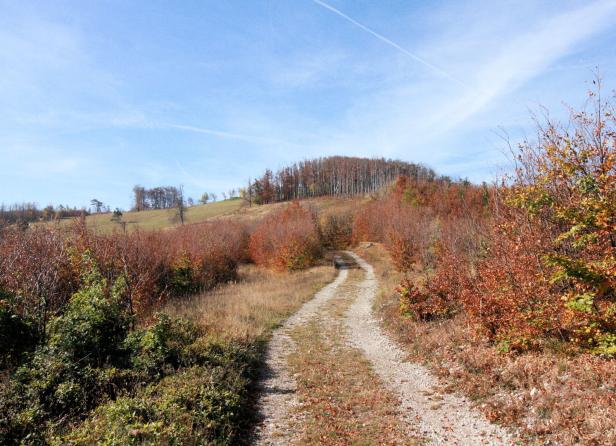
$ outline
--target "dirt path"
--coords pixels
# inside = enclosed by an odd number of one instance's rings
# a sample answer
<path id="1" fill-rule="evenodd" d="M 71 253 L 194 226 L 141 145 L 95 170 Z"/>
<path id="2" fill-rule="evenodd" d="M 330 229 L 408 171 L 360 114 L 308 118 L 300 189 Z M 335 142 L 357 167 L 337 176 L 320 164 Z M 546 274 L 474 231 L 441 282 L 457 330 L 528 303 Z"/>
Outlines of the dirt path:
<path id="1" fill-rule="evenodd" d="M 396 393 L 400 398 L 402 406 L 407 410 L 407 418 L 410 422 L 414 419 L 418 421 L 421 432 L 432 445 L 501 445 L 514 444 L 504 430 L 486 420 L 481 413 L 472 409 L 468 401 L 456 395 L 438 392 L 438 380 L 423 366 L 405 361 L 405 352 L 384 334 L 373 315 L 372 306 L 378 288 L 378 284 L 371 266 L 355 253 L 347 252 L 352 256 L 365 272 L 365 278 L 361 285 L 361 289 L 355 302 L 346 314 L 346 320 L 349 330 L 351 343 L 363 352 L 372 364 L 374 369 L 386 386 Z"/>
<path id="2" fill-rule="evenodd" d="M 437 392 L 438 382 L 424 367 L 404 361 L 405 353 L 384 335 L 372 314 L 372 305 L 378 286 L 371 266 L 354 253 L 348 252 L 362 269 L 341 270 L 337 278 L 319 292 L 275 332 L 268 350 L 259 406 L 262 422 L 257 429 L 255 443 L 265 445 L 321 444 L 341 445 L 360 444 L 416 445 L 420 443 L 438 445 L 503 445 L 511 443 L 505 433 L 487 421 L 462 398 Z"/>
<path id="3" fill-rule="evenodd" d="M 294 410 L 299 404 L 296 393 L 297 387 L 296 380 L 291 376 L 287 363 L 287 356 L 297 348 L 290 334 L 293 329 L 304 324 L 313 319 L 319 310 L 327 301 L 333 297 L 338 287 L 347 280 L 348 270 L 341 270 L 336 279 L 317 293 L 313 299 L 305 303 L 294 315 L 287 319 L 281 327 L 275 330 L 269 344 L 266 359 L 266 367 L 261 385 L 261 397 L 259 403 L 260 415 L 263 419 L 256 432 L 257 444 L 280 445 L 293 444 L 298 439 L 301 414 Z"/>

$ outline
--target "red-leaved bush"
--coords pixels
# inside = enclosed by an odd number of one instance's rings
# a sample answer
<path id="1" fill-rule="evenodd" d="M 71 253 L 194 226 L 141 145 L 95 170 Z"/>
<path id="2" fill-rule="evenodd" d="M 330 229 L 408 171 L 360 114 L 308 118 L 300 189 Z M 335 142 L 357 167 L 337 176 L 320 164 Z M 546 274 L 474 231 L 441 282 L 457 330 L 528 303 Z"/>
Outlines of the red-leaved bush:
<path id="1" fill-rule="evenodd" d="M 287 270 L 291 271 L 305 268 L 313 264 L 321 256 L 321 241 L 317 216 L 311 210 L 301 206 L 297 201 L 282 209 L 267 215 L 257 226 L 251 235 L 249 245 L 250 256 L 256 264 L 266 266 L 281 271 Z"/>
<path id="2" fill-rule="evenodd" d="M 596 93 L 591 93 L 594 109 L 572 114 L 570 129 L 548 121 L 539 128 L 538 142 L 522 144 L 517 155 L 515 173 L 498 187 L 474 186 L 465 182 L 451 182 L 443 178 L 420 182 L 401 177 L 386 197 L 368 203 L 355 217 L 353 241 L 372 240 L 383 242 L 390 253 L 397 269 L 408 274 L 399 287 L 402 309 L 423 320 L 448 316 L 463 308 L 475 328 L 504 351 L 537 349 L 559 342 L 569 350 L 616 356 L 616 119 L 613 103 L 601 101 Z"/>
<path id="3" fill-rule="evenodd" d="M 599 95 L 591 93 L 592 110 L 572 113 L 570 128 L 564 128 L 550 121 L 539 128 L 539 140 L 534 143 L 525 143 L 519 149 L 515 174 L 508 186 L 502 186 L 490 249 L 486 258 L 479 264 L 476 285 L 465 293 L 466 306 L 480 326 L 494 338 L 508 346 L 520 349 L 540 347 L 544 339 L 563 341 L 570 347 L 608 356 L 616 355 L 616 120 L 613 102 L 602 102 Z"/>
<path id="4" fill-rule="evenodd" d="M 11 305 L 17 313 L 35 322 L 42 333 L 48 320 L 58 313 L 82 283 L 82 276 L 87 269 L 86 263 L 94 261 L 102 276 L 111 284 L 121 277 L 125 283 L 124 299 L 126 305 L 136 317 L 146 316 L 170 297 L 209 288 L 235 278 L 238 263 L 246 258 L 248 237 L 246 229 L 239 223 L 227 221 L 192 225 L 165 231 L 100 234 L 87 230 L 84 222 L 75 223 L 70 229 L 39 227 L 25 229 L 5 229 L 0 235 L 0 289 L 12 296 Z"/>

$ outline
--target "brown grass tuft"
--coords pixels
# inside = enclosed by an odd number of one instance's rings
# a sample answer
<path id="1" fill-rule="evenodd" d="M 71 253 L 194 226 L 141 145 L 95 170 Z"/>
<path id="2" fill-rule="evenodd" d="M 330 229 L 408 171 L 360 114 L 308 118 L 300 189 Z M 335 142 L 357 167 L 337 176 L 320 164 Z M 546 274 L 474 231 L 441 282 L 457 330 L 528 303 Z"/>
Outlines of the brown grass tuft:
<path id="1" fill-rule="evenodd" d="M 241 265 L 239 271 L 239 280 L 211 291 L 202 293 L 183 300 L 170 302 L 164 310 L 171 315 L 189 318 L 224 336 L 236 338 L 254 338 L 265 334 L 278 323 L 293 312 L 303 303 L 312 297 L 315 292 L 335 277 L 335 270 L 328 266 L 319 266 L 306 270 L 293 273 L 278 273 L 251 265 Z"/>

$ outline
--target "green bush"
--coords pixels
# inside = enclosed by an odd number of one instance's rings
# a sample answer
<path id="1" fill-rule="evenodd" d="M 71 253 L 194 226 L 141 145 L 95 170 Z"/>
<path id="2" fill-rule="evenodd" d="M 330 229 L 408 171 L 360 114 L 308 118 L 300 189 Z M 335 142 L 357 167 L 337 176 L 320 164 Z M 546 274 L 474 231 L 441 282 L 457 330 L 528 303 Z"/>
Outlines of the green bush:
<path id="1" fill-rule="evenodd" d="M 123 345 L 129 329 L 130 317 L 119 301 L 124 282 L 120 280 L 109 290 L 106 281 L 92 268 L 83 287 L 72 297 L 63 314 L 53 319 L 49 324 L 46 343 L 38 347 L 30 361 L 18 368 L 3 392 L 0 404 L 0 444 L 24 443 L 31 444 L 43 443 L 47 425 L 56 420 L 69 420 L 82 415 L 96 406 L 104 398 L 133 380 L 130 374 L 120 368 L 128 361 Z"/>
<path id="2" fill-rule="evenodd" d="M 247 388 L 255 377 L 256 363 L 260 354 L 253 344 L 234 343 L 208 337 L 192 323 L 182 320 L 174 320 L 166 315 L 156 315 L 153 325 L 146 329 L 130 332 L 132 318 L 121 298 L 125 285 L 122 279 L 117 280 L 111 287 L 93 265 L 84 279 L 84 285 L 71 299 L 63 313 L 49 322 L 45 342 L 38 347 L 27 361 L 15 370 L 7 384 L 0 387 L 0 445 L 77 444 L 201 444 L 205 443 L 232 444 L 239 428 L 248 418 L 243 409 L 247 404 Z M 20 329 L 21 322 L 14 322 L 14 326 L 3 326 L 2 330 Z M 15 321 L 10 312 L 2 310 L 0 317 Z"/>
<path id="3" fill-rule="evenodd" d="M 321 231 L 323 246 L 329 249 L 339 250 L 346 249 L 351 244 L 353 220 L 352 215 L 348 213 L 341 214 L 330 214 L 321 221 Z"/>
<path id="4" fill-rule="evenodd" d="M 131 318 L 128 312 L 121 303 L 121 296 L 124 286 L 124 282 L 121 278 L 112 286 L 111 293 L 107 291 L 107 282 L 95 272 L 90 274 L 86 283 L 71 299 L 64 313 L 49 323 L 48 345 L 52 352 L 61 352 L 69 356 L 73 361 L 98 366 L 108 363 L 113 363 L 123 356 L 122 345 L 130 329 Z"/>
<path id="5" fill-rule="evenodd" d="M 94 281 L 90 286 L 75 295 L 66 312 L 51 323 L 48 343 L 37 349 L 31 360 L 16 371 L 10 383 L 0 394 L 0 444 L 94 444 L 98 443 L 117 444 L 161 443 L 166 444 L 232 444 L 240 425 L 248 418 L 241 408 L 246 407 L 248 384 L 254 380 L 258 353 L 254 346 L 227 342 L 206 337 L 191 323 L 159 314 L 151 328 L 134 332 L 127 336 L 127 318 L 117 307 L 113 298 L 105 300 L 103 281 Z M 86 417 L 94 409 L 94 415 L 71 433 L 70 426 Z"/>
<path id="6" fill-rule="evenodd" d="M 3 294 L 0 289 L 0 369 L 4 369 L 18 366 L 23 360 L 28 352 L 31 352 L 35 348 L 38 338 L 34 324 L 21 316 L 14 312 L 9 303 L 9 296 Z"/>
<path id="7" fill-rule="evenodd" d="M 248 422 L 250 416 L 247 412 L 249 386 L 255 377 L 258 352 L 254 347 L 201 338 L 183 351 L 184 359 L 195 364 L 166 377 L 142 390 L 132 397 L 122 397 L 98 407 L 92 416 L 66 436 L 54 440 L 55 445 L 88 445 L 92 444 L 123 445 L 151 444 L 182 445 L 210 444 L 223 445 L 235 444 L 243 424 Z"/>
<path id="8" fill-rule="evenodd" d="M 224 372 L 220 367 L 212 369 L 200 366 L 194 366 L 164 379 L 137 396 L 120 398 L 98 408 L 92 418 L 67 436 L 57 440 L 56 445 L 78 445 L 101 444 L 113 445 L 158 444 L 180 445 L 193 444 L 231 444 L 234 436 L 237 416 L 241 407 L 241 398 L 246 382 L 235 374 L 233 370 Z"/>
<path id="9" fill-rule="evenodd" d="M 197 291 L 199 287 L 199 283 L 195 277 L 193 263 L 188 255 L 184 254 L 173 263 L 171 271 L 170 287 L 174 295 L 185 295 Z"/>
<path id="10" fill-rule="evenodd" d="M 131 368 L 143 372 L 150 377 L 161 377 L 179 367 L 191 363 L 185 348 L 195 342 L 201 333 L 194 324 L 185 320 L 172 320 L 167 314 L 160 314 L 156 316 L 154 325 L 146 330 L 133 332 L 127 338 L 125 344 L 127 348 L 131 353 Z"/>

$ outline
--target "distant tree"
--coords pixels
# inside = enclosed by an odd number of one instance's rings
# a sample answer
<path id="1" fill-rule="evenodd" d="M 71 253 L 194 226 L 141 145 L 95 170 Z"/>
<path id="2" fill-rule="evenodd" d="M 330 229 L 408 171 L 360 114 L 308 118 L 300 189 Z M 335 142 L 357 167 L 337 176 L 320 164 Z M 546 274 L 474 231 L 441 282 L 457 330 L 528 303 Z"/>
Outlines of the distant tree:
<path id="1" fill-rule="evenodd" d="M 90 201 L 91 205 L 94 209 L 94 212 L 99 213 L 101 213 L 102 210 L 104 205 L 103 204 L 101 201 L 95 198 Z"/>
<path id="2" fill-rule="evenodd" d="M 228 199 L 227 198 L 227 196 L 226 192 L 222 192 L 223 201 L 224 200 Z"/>
<path id="3" fill-rule="evenodd" d="M 194 206 L 195 202 L 193 198 L 191 197 L 190 196 L 187 200 L 187 203 L 189 207 L 190 207 Z"/>
<path id="4" fill-rule="evenodd" d="M 246 188 L 238 188 L 238 192 L 239 198 L 246 202 L 248 202 L 248 196 Z"/>
<path id="5" fill-rule="evenodd" d="M 210 193 L 211 202 L 212 200 L 214 203 L 217 199 L 217 194 L 215 193 Z"/>
<path id="6" fill-rule="evenodd" d="M 248 202 L 259 204 L 300 199 L 321 196 L 363 196 L 373 194 L 394 183 L 399 176 L 407 176 L 415 183 L 421 181 L 433 182 L 436 178 L 435 172 L 424 166 L 396 160 L 381 159 L 376 158 L 372 159 L 337 156 L 307 160 L 282 168 L 275 173 L 267 169 L 262 177 L 249 181 L 248 192 Z"/>
<path id="7" fill-rule="evenodd" d="M 206 192 L 204 192 L 200 198 L 199 201 L 201 204 L 207 204 L 210 199 L 211 199 L 210 194 L 209 194 Z"/>
<path id="8" fill-rule="evenodd" d="M 174 216 L 174 220 L 180 222 L 183 226 L 185 219 L 185 215 L 187 210 L 186 207 L 186 203 L 183 194 L 183 186 L 180 186 L 177 190 L 178 193 L 176 197 L 175 208 L 176 210 Z"/>
<path id="9" fill-rule="evenodd" d="M 116 222 L 120 222 L 122 219 L 123 214 L 121 210 L 119 208 L 115 208 L 112 215 L 111 220 L 112 221 Z"/>
<path id="10" fill-rule="evenodd" d="M 137 185 L 133 186 L 133 192 L 134 196 L 133 201 L 133 210 L 138 211 L 144 211 L 147 207 L 146 196 L 146 192 L 144 187 Z"/>
<path id="11" fill-rule="evenodd" d="M 54 217 L 54 213 L 55 211 L 53 206 L 51 205 L 47 205 L 43 210 L 43 219 L 47 221 L 52 220 Z"/>

